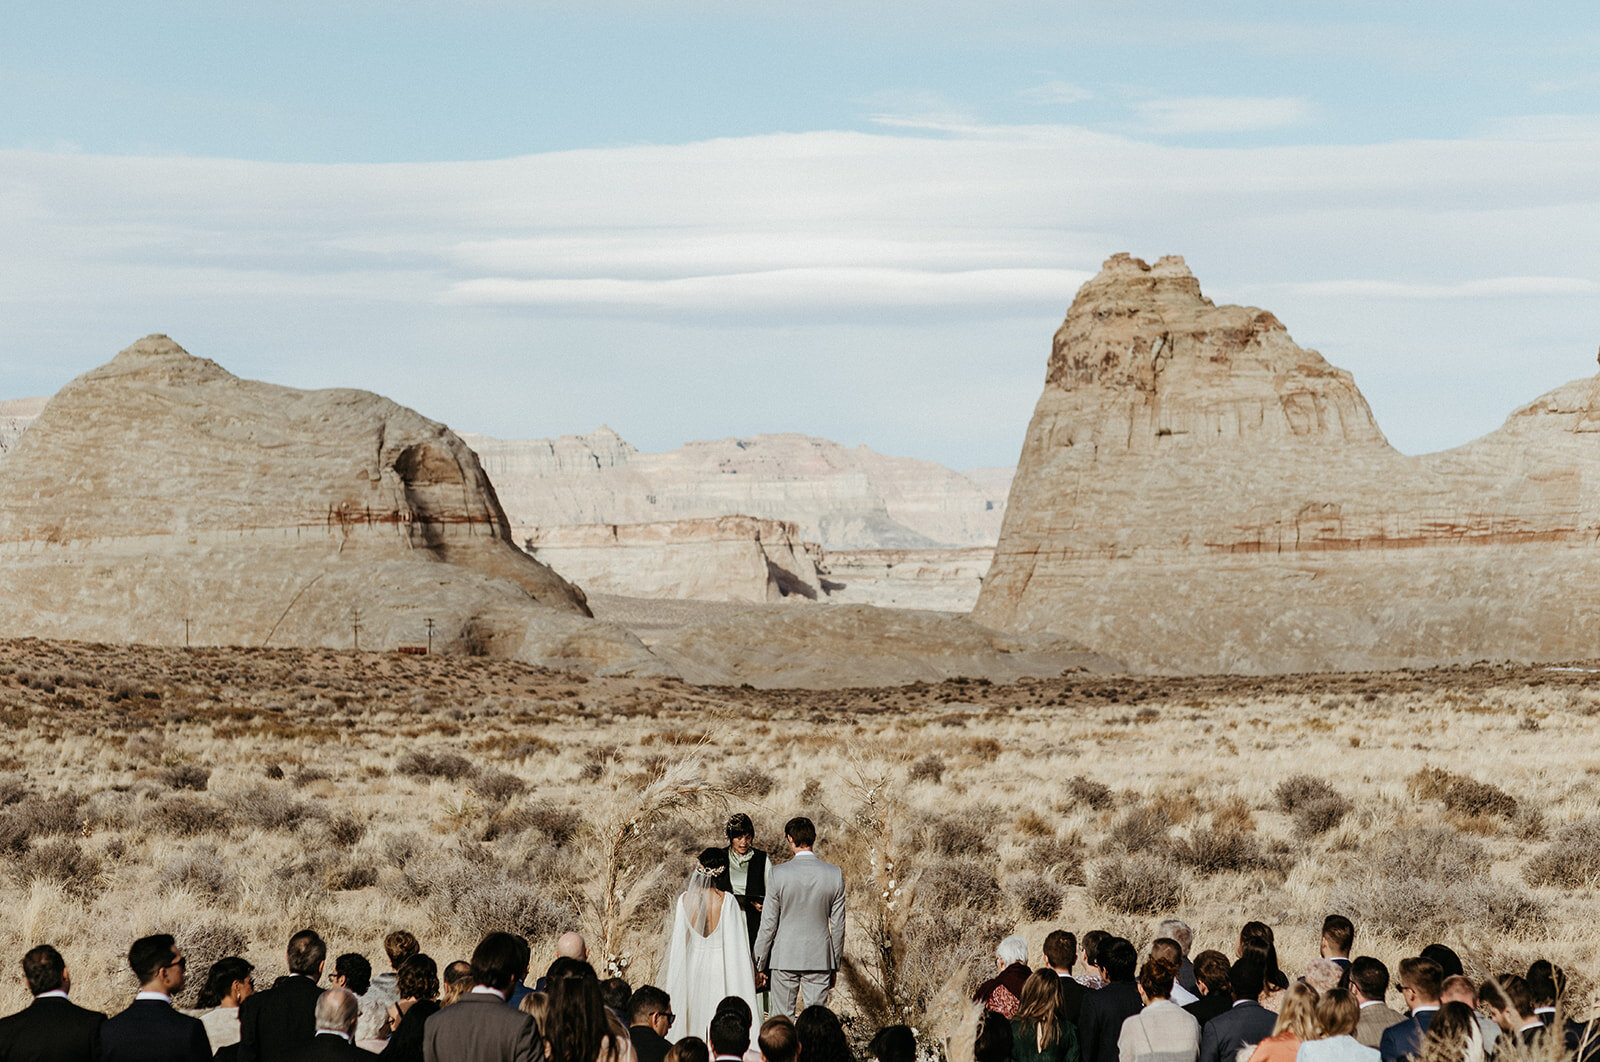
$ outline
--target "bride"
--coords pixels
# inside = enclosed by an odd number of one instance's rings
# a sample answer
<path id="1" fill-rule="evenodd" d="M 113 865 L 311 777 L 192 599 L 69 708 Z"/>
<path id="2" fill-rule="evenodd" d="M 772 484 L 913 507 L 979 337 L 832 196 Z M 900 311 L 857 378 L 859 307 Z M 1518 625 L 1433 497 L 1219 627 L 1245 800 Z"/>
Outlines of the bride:
<path id="1" fill-rule="evenodd" d="M 685 889 L 676 903 L 658 984 L 669 995 L 676 1018 L 666 1037 L 673 1043 L 689 1035 L 705 1039 L 719 1003 L 728 996 L 738 996 L 750 1005 L 753 1016 L 752 1044 L 759 1025 L 754 971 L 746 921 L 734 896 L 716 887 L 717 878 L 727 870 L 727 850 L 713 847 L 703 851 Z"/>

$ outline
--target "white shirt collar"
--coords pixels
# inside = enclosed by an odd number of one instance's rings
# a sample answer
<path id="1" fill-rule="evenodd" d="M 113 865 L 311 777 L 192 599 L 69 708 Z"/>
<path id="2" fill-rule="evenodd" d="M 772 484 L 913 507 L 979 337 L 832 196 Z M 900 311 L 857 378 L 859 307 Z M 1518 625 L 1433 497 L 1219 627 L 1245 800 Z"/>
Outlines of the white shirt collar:
<path id="1" fill-rule="evenodd" d="M 1415 1006 L 1412 1010 L 1412 1016 L 1414 1017 L 1419 1013 L 1437 1011 L 1441 1009 L 1442 1004 L 1436 1003 Z"/>
<path id="2" fill-rule="evenodd" d="M 1362 1000 L 1359 1005 L 1361 1010 L 1371 1006 L 1379 1005 L 1382 1001 L 1376 1000 Z"/>
<path id="3" fill-rule="evenodd" d="M 34 999 L 56 998 L 67 999 L 69 994 L 64 990 L 58 989 L 39 993 Z"/>
<path id="4" fill-rule="evenodd" d="M 474 994 L 484 994 L 496 996 L 504 1002 L 507 998 L 507 994 L 500 990 L 484 985 L 476 985 L 470 991 Z"/>
<path id="5" fill-rule="evenodd" d="M 153 991 L 139 991 L 135 997 L 137 1001 L 154 1000 L 171 1004 L 171 997 L 165 993 Z"/>
<path id="6" fill-rule="evenodd" d="M 1236 1000 L 1232 1005 L 1233 1008 L 1248 1004 L 1259 1004 L 1258 1000 L 1245 998 L 1245 999 Z"/>
<path id="7" fill-rule="evenodd" d="M 348 1034 L 340 1030 L 324 1029 L 317 1029 L 315 1035 L 318 1036 L 335 1036 L 344 1040 L 348 1043 L 353 1043 L 352 1037 Z"/>
<path id="8" fill-rule="evenodd" d="M 807 857 L 807 856 L 815 858 L 817 854 L 812 850 L 797 850 L 795 853 L 794 858 Z"/>

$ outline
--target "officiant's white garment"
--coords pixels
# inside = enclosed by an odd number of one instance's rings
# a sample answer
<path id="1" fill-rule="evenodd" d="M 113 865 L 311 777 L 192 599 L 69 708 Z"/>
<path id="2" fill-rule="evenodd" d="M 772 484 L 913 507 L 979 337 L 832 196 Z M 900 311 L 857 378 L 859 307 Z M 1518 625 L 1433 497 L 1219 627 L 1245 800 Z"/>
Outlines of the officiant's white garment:
<path id="1" fill-rule="evenodd" d="M 666 1038 L 673 1043 L 689 1035 L 705 1039 L 719 1003 L 727 996 L 740 996 L 750 1005 L 753 1016 L 751 1042 L 753 1046 L 762 1016 L 757 1004 L 753 964 L 745 919 L 733 895 L 724 892 L 715 928 L 707 932 L 705 927 L 710 921 L 706 893 L 692 885 L 676 902 L 674 919 L 657 985 L 669 994 L 676 1019 Z"/>

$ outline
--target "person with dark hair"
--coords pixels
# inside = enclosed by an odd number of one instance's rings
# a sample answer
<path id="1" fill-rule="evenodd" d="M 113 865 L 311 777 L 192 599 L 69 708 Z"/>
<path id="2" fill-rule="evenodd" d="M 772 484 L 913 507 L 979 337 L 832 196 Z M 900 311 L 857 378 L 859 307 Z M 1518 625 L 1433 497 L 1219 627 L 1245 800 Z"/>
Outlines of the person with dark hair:
<path id="1" fill-rule="evenodd" d="M 1486 1054 L 1479 1027 L 1472 1009 L 1459 1001 L 1443 1004 L 1430 1024 L 1419 1056 L 1429 1062 L 1483 1062 Z"/>
<path id="2" fill-rule="evenodd" d="M 1458 955 L 1454 950 L 1443 944 L 1434 943 L 1427 946 L 1420 951 L 1420 956 L 1431 960 L 1439 965 L 1442 973 L 1442 978 L 1464 975 L 1464 967 Z"/>
<path id="3" fill-rule="evenodd" d="M 592 965 L 585 960 L 567 956 L 558 956 L 548 968 L 545 975 L 539 982 L 544 987 L 539 990 L 548 990 L 549 982 L 559 978 L 570 977 L 581 977 L 598 981 L 598 975 Z"/>
<path id="4" fill-rule="evenodd" d="M 1410 1016 L 1383 1032 L 1378 1048 L 1384 1062 L 1419 1056 L 1430 1021 L 1440 1008 L 1439 994 L 1442 987 L 1443 973 L 1439 964 L 1432 959 L 1419 956 L 1402 960 L 1399 966 L 1399 986 Z"/>
<path id="5" fill-rule="evenodd" d="M 621 1018 L 626 1019 L 629 1011 L 629 1002 L 632 996 L 632 989 L 626 980 L 620 977 L 611 977 L 600 982 L 602 999 L 607 1009 Z"/>
<path id="6" fill-rule="evenodd" d="M 363 956 L 357 953 L 345 953 L 336 959 L 334 974 L 330 978 L 330 986 L 345 988 L 359 998 L 364 997 L 371 984 L 372 973 L 370 962 Z"/>
<path id="7" fill-rule="evenodd" d="M 673 920 L 658 981 L 671 998 L 681 1020 L 667 1039 L 706 1034 L 719 1007 L 728 996 L 738 996 L 747 1008 L 747 1035 L 753 1035 L 757 984 L 744 918 L 733 896 L 716 885 L 727 868 L 727 851 L 719 847 L 702 851 L 686 885 L 673 907 Z"/>
<path id="8" fill-rule="evenodd" d="M 1232 1008 L 1233 996 L 1229 978 L 1229 962 L 1221 952 L 1207 949 L 1195 956 L 1193 962 L 1200 999 L 1183 1008 L 1193 1016 L 1202 1028 L 1208 1021 Z"/>
<path id="9" fill-rule="evenodd" d="M 239 1062 L 287 1062 L 291 1054 L 310 1044 L 316 1033 L 314 1015 L 317 1002 L 322 993 L 317 984 L 322 975 L 327 948 L 317 931 L 306 929 L 291 936 L 286 951 L 287 976 L 277 978 L 271 988 L 252 994 L 240 1003 L 240 1029 Z"/>
<path id="10" fill-rule="evenodd" d="M 1329 959 L 1338 964 L 1347 973 L 1351 965 L 1350 953 L 1352 949 L 1355 936 L 1355 926 L 1349 918 L 1339 914 L 1329 914 L 1324 921 L 1321 932 L 1319 953 L 1321 957 Z"/>
<path id="11" fill-rule="evenodd" d="M 714 1059 L 726 1062 L 741 1062 L 751 1042 L 749 1020 L 732 1009 L 717 1013 L 710 1025 L 708 1040 Z"/>
<path id="12" fill-rule="evenodd" d="M 814 1005 L 805 1008 L 795 1022 L 799 1056 L 811 1062 L 855 1062 L 854 1056 L 837 1015 L 826 1006 Z"/>
<path id="13" fill-rule="evenodd" d="M 1198 986 L 1190 956 L 1193 943 L 1193 932 L 1188 924 L 1178 918 L 1169 918 L 1162 921 L 1157 928 L 1157 938 L 1171 940 L 1179 949 L 1179 970 L 1176 978 L 1172 1001 L 1181 1007 L 1198 1000 Z"/>
<path id="14" fill-rule="evenodd" d="M 1566 979 L 1564 971 L 1547 960 L 1539 958 L 1529 965 L 1525 978 L 1534 1008 L 1534 1014 L 1547 1027 L 1555 1025 L 1558 1008 L 1565 991 Z"/>
<path id="15" fill-rule="evenodd" d="M 1176 957 L 1164 952 L 1148 959 L 1141 970 L 1137 981 L 1144 1009 L 1125 1019 L 1118 1038 L 1119 1062 L 1193 1062 L 1197 1058 L 1200 1041 L 1200 1027 L 1195 1018 L 1172 1000 L 1179 965 Z"/>
<path id="16" fill-rule="evenodd" d="M 136 939 L 128 954 L 129 965 L 141 987 L 130 1007 L 106 1020 L 100 1028 L 100 1062 L 209 1062 L 212 1056 L 203 1023 L 198 1019 L 184 1015 L 172 1007 L 171 996 L 182 988 L 186 980 L 186 960 L 169 933 Z"/>
<path id="17" fill-rule="evenodd" d="M 1059 1009 L 1062 1020 L 1072 1023 L 1076 1027 L 1081 1011 L 1081 1004 L 1087 989 L 1073 976 L 1072 968 L 1077 961 L 1077 939 L 1073 933 L 1057 929 L 1047 935 L 1042 946 L 1042 954 L 1048 966 L 1057 976 L 1057 988 L 1060 999 Z"/>
<path id="18" fill-rule="evenodd" d="M 1479 1010 L 1479 1002 L 1477 990 L 1470 980 L 1463 975 L 1446 976 L 1442 983 L 1440 996 L 1441 1010 L 1450 1002 L 1460 1002 L 1467 1006 L 1478 1025 L 1483 1050 L 1485 1054 L 1492 1055 L 1500 1032 L 1499 1026 Z"/>
<path id="19" fill-rule="evenodd" d="M 474 951 L 471 961 L 472 988 L 462 994 L 454 1004 L 444 1007 L 426 1019 L 422 1036 L 425 1062 L 535 1062 L 541 1055 L 531 1016 L 503 1005 L 517 976 L 521 959 L 521 947 L 511 933 L 495 932 L 485 936 Z M 563 979 L 559 984 L 580 983 L 580 978 Z M 597 983 L 592 987 L 598 1000 Z"/>
<path id="20" fill-rule="evenodd" d="M 1262 922 L 1252 920 L 1242 925 L 1236 954 L 1238 958 L 1243 958 L 1248 954 L 1255 953 L 1262 959 L 1264 970 L 1263 974 L 1264 980 L 1274 972 L 1281 970 L 1275 946 L 1275 936 L 1271 927 Z"/>
<path id="21" fill-rule="evenodd" d="M 876 1062 L 916 1062 L 917 1056 L 915 1034 L 911 1028 L 902 1023 L 881 1027 L 869 1043 L 868 1050 Z M 765 1062 L 780 1062 L 769 1058 Z"/>
<path id="22" fill-rule="evenodd" d="M 1533 1002 L 1525 978 L 1512 974 L 1484 981 L 1479 990 L 1479 998 L 1484 1009 L 1500 1028 L 1506 1043 L 1527 1048 L 1541 1042 L 1545 1034 L 1545 1025 L 1533 1012 Z"/>
<path id="23" fill-rule="evenodd" d="M 238 1045 L 241 1032 L 239 1008 L 243 1000 L 254 993 L 253 965 L 241 957 L 231 956 L 216 961 L 210 968 L 196 1001 L 197 1015 L 205 1026 L 212 1051 L 214 1055 L 223 1048 Z"/>
<path id="24" fill-rule="evenodd" d="M 841 869 L 818 858 L 813 850 L 817 833 L 810 819 L 798 817 L 787 822 L 784 832 L 795 856 L 786 863 L 772 869 L 753 955 L 757 971 L 770 978 L 771 1012 L 792 1015 L 798 994 L 801 1007 L 826 1005 L 843 958 L 845 927 L 845 885 Z"/>
<path id="25" fill-rule="evenodd" d="M 629 1001 L 628 1009 L 629 1031 L 635 1055 L 640 1062 L 662 1062 L 671 1046 L 666 1037 L 675 1019 L 669 994 L 654 986 L 645 985 L 634 991 Z"/>
<path id="26" fill-rule="evenodd" d="M 446 966 L 441 979 L 440 994 L 441 1008 L 450 1006 L 459 1001 L 460 997 L 472 989 L 474 983 L 471 963 L 466 960 L 456 960 Z"/>
<path id="27" fill-rule="evenodd" d="M 759 1029 L 758 1044 L 762 1062 L 795 1062 L 798 1052 L 798 1040 L 793 1021 L 786 1016 L 777 1015 L 767 1019 Z"/>
<path id="28" fill-rule="evenodd" d="M 519 934 L 512 934 L 519 948 L 518 964 L 520 972 L 514 980 L 506 1002 L 514 1008 L 520 1007 L 521 1001 L 534 990 L 525 984 L 531 961 L 531 947 L 527 939 Z"/>
<path id="29" fill-rule="evenodd" d="M 710 1053 L 707 1044 L 697 1037 L 689 1036 L 677 1041 L 669 1051 L 664 1062 L 710 1062 Z"/>
<path id="30" fill-rule="evenodd" d="M 725 849 L 727 864 L 718 882 L 718 887 L 734 896 L 745 918 L 748 938 L 753 948 L 758 933 L 766 892 L 766 883 L 769 864 L 767 853 L 754 846 L 755 828 L 749 814 L 737 813 L 730 817 L 725 826 L 725 833 L 729 843 Z"/>
<path id="31" fill-rule="evenodd" d="M 424 1030 L 427 1019 L 442 1008 L 438 998 L 440 987 L 436 963 L 429 955 L 418 953 L 404 960 L 396 975 L 397 1000 L 387 1010 L 386 1023 L 390 1031 L 383 1052 L 387 1062 L 424 1062 Z"/>
<path id="32" fill-rule="evenodd" d="M 1032 973 L 1024 984 L 1012 1025 L 1013 1041 L 1012 1062 L 1078 1062 L 1080 1057 L 1076 1026 L 1061 1018 L 1058 978 L 1054 971 L 1047 968 Z"/>
<path id="33" fill-rule="evenodd" d="M 974 1062 L 1009 1062 L 1014 1049 L 1014 1039 L 1011 1026 L 1000 1014 L 986 1010 L 981 1016 L 976 1032 L 974 1047 Z"/>
<path id="34" fill-rule="evenodd" d="M 1106 983 L 1104 987 L 1087 994 L 1083 1001 L 1078 1024 L 1079 1046 L 1083 1062 L 1118 1062 L 1118 1041 L 1124 1021 L 1142 1009 L 1143 1005 L 1135 979 L 1138 963 L 1138 952 L 1128 940 L 1114 936 L 1100 943 L 1097 955 L 1099 970 Z"/>
<path id="35" fill-rule="evenodd" d="M 1086 932 L 1081 940 L 1084 969 L 1076 978 L 1085 988 L 1091 991 L 1104 987 L 1105 981 L 1099 974 L 1099 949 L 1103 942 L 1112 938 L 1112 934 L 1104 930 L 1097 929 Z"/>
<path id="36" fill-rule="evenodd" d="M 1213 1018 L 1202 1027 L 1199 1062 L 1235 1062 L 1241 1049 L 1258 1043 L 1272 1034 L 1277 1016 L 1261 1004 L 1260 999 L 1266 989 L 1266 961 L 1261 951 L 1255 949 L 1237 960 L 1230 969 L 1228 976 L 1234 1000 L 1229 1010 Z"/>
<path id="37" fill-rule="evenodd" d="M 22 959 L 23 977 L 33 999 L 29 1006 L 0 1020 L 0 1062 L 99 1062 L 101 1029 L 107 1015 L 75 1005 L 68 998 L 71 986 L 70 974 L 60 953 L 52 945 L 39 945 L 29 950 Z"/>
<path id="38" fill-rule="evenodd" d="M 1181 982 L 1182 974 L 1188 961 L 1184 947 L 1177 939 L 1169 937 L 1161 937 L 1152 942 L 1148 958 L 1162 958 L 1170 961 L 1175 965 L 1177 970 L 1170 996 L 1170 1001 L 1181 1008 L 1199 1000 L 1198 994 L 1188 990 Z M 1189 927 L 1183 923 L 1176 920 L 1169 920 L 1161 924 L 1165 926 L 1181 926 L 1184 932 L 1188 932 Z M 1188 968 L 1192 978 L 1192 964 Z"/>
<path id="39" fill-rule="evenodd" d="M 1352 961 L 1351 968 L 1351 990 L 1359 1004 L 1359 1019 L 1354 1038 L 1363 1046 L 1377 1049 L 1384 1031 L 1404 1020 L 1405 1016 L 1388 1007 L 1385 1001 L 1390 981 L 1388 969 L 1380 960 L 1370 956 L 1361 956 Z"/>
<path id="40" fill-rule="evenodd" d="M 597 979 L 574 976 L 551 978 L 548 983 L 549 1002 L 543 1032 L 543 1051 L 546 1062 L 627 1062 L 631 1057 L 631 1045 L 626 1028 L 619 1022 L 614 1026 L 608 1016 Z M 454 1062 L 448 1056 L 438 1056 L 438 1062 Z"/>

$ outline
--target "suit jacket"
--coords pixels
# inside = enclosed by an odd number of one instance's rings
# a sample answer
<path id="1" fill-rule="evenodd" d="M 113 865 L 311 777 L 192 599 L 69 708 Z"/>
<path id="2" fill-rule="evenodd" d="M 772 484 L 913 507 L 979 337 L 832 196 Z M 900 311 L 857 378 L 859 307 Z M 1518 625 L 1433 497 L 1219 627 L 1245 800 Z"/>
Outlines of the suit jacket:
<path id="1" fill-rule="evenodd" d="M 1155 999 L 1139 1013 L 1127 1018 L 1118 1037 L 1119 1059 L 1138 1059 L 1151 1057 L 1174 1058 L 1196 1058 L 1199 1049 L 1200 1027 L 1195 1018 L 1181 1007 L 1168 1000 Z"/>
<path id="2" fill-rule="evenodd" d="M 211 1052 L 204 1024 L 198 1019 L 181 1014 L 167 1002 L 153 999 L 136 1000 L 127 1009 L 105 1021 L 100 1030 L 101 1062 L 210 1062 Z"/>
<path id="3" fill-rule="evenodd" d="M 1199 996 L 1198 982 L 1191 959 L 1185 955 L 1181 959 L 1179 970 L 1174 980 L 1192 994 Z"/>
<path id="4" fill-rule="evenodd" d="M 1081 1015 L 1083 1001 L 1090 991 L 1072 977 L 1058 978 L 1058 987 L 1062 1003 L 1059 1014 L 1062 1019 L 1077 1026 Z"/>
<path id="5" fill-rule="evenodd" d="M 772 869 L 767 880 L 767 893 L 754 949 L 754 964 L 759 971 L 837 971 L 842 960 L 845 934 L 845 886 L 841 870 L 808 852 L 799 852 L 794 859 Z"/>
<path id="6" fill-rule="evenodd" d="M 317 1032 L 311 1042 L 295 1050 L 289 1057 L 292 1062 L 371 1062 L 372 1054 L 356 1046 L 337 1034 Z"/>
<path id="7" fill-rule="evenodd" d="M 1378 1048 L 1383 1062 L 1395 1062 L 1400 1059 L 1420 1056 L 1424 1037 L 1433 1017 L 1438 1013 L 1437 1008 L 1416 1011 L 1410 1018 L 1405 1018 L 1383 1032 Z"/>
<path id="8" fill-rule="evenodd" d="M 426 1020 L 424 1031 L 424 1062 L 541 1062 L 544 1057 L 542 1041 L 536 1034 L 533 1017 L 506 1006 L 499 997 L 491 994 L 468 992 L 452 1005 L 441 1009 Z"/>
<path id="9" fill-rule="evenodd" d="M 1194 1002 L 1184 1007 L 1196 1020 L 1202 1028 L 1213 1018 L 1225 1013 L 1231 1009 L 1233 1002 L 1231 993 L 1219 990 L 1202 996 Z"/>
<path id="10" fill-rule="evenodd" d="M 105 1014 L 81 1008 L 64 997 L 37 998 L 25 1009 L 0 1020 L 0 1062 L 98 1062 L 101 1049 L 100 1030 L 106 1018 Z"/>
<path id="11" fill-rule="evenodd" d="M 1141 1011 L 1143 1004 L 1137 987 L 1133 981 L 1111 983 L 1086 994 L 1082 1002 L 1078 1025 L 1081 1062 L 1118 1062 L 1118 1041 L 1124 1021 Z"/>
<path id="12" fill-rule="evenodd" d="M 1407 1019 L 1404 1015 L 1380 1002 L 1369 1006 L 1361 1006 L 1358 1025 L 1353 1037 L 1362 1045 L 1373 1048 L 1379 1048 L 1383 1031 Z"/>
<path id="13" fill-rule="evenodd" d="M 316 1003 L 323 990 L 315 981 L 305 975 L 288 975 L 277 979 L 271 988 L 247 997 L 240 1005 L 241 1036 L 239 1062 L 288 1062 L 298 1050 L 310 1044 L 316 1033 L 314 1014 Z"/>
<path id="14" fill-rule="evenodd" d="M 638 1062 L 662 1062 L 671 1046 L 671 1043 L 648 1026 L 635 1025 L 630 1027 L 630 1037 Z"/>
<path id="15" fill-rule="evenodd" d="M 1202 1029 L 1198 1062 L 1235 1062 L 1240 1048 L 1258 1043 L 1272 1034 L 1277 1016 L 1254 1000 L 1237 1002 L 1227 1011 L 1211 1019 Z"/>

